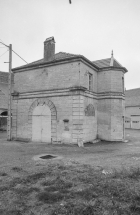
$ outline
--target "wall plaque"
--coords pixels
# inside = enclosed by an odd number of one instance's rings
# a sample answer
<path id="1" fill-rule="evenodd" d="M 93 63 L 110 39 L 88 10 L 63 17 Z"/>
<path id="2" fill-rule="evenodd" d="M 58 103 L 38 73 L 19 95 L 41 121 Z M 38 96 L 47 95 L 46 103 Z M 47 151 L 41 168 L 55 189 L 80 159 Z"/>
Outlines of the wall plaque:
<path id="1" fill-rule="evenodd" d="M 93 105 L 91 104 L 89 104 L 85 109 L 85 116 L 95 116 L 95 110 Z"/>

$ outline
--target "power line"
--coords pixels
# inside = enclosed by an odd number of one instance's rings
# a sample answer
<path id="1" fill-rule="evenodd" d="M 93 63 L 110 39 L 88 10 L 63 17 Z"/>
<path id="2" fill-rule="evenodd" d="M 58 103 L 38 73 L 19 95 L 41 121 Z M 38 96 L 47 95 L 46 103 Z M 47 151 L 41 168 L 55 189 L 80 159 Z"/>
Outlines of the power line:
<path id="1" fill-rule="evenodd" d="M 0 40 L 4 43 L 1 39 Z"/>
<path id="2" fill-rule="evenodd" d="M 8 50 L 1 55 L 0 56 L 1 58 L 7 51 L 8 53 Z"/>
<path id="3" fill-rule="evenodd" d="M 24 59 L 13 50 L 12 50 L 15 54 L 25 62 L 28 64 Z M 5 43 L 4 45 L 4 42 L 0 39 L 2 42 L 0 42 L 0 43 L 9 48 L 9 45 L 8 47 Z M 2 46 L 2 48 L 3 48 L 3 47 Z M 6 53 L 6 52 L 5 51 L 5 53 Z M 1 57 L 1 56 L 0 55 L 0 57 Z"/>
<path id="4" fill-rule="evenodd" d="M 0 44 L 1 44 L 9 48 L 10 47 L 2 42 L 0 42 Z"/>
<path id="5" fill-rule="evenodd" d="M 25 62 L 28 64 L 24 59 L 20 56 L 13 50 L 12 51 Z"/>

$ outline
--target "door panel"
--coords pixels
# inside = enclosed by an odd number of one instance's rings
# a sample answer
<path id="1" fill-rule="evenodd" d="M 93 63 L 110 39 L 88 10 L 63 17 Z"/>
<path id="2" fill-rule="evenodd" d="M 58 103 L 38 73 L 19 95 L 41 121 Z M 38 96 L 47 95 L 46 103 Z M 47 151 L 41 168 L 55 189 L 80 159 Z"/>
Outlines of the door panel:
<path id="1" fill-rule="evenodd" d="M 44 142 L 51 143 L 51 112 L 48 106 L 44 105 L 42 106 L 38 106 L 34 109 L 32 117 L 32 139 L 33 141 Z"/>
<path id="2" fill-rule="evenodd" d="M 51 142 L 51 116 L 41 116 L 42 132 L 41 136 L 42 142 L 52 143 Z"/>
<path id="3" fill-rule="evenodd" d="M 32 140 L 35 141 L 41 141 L 41 117 L 39 116 L 33 116 L 32 119 Z"/>

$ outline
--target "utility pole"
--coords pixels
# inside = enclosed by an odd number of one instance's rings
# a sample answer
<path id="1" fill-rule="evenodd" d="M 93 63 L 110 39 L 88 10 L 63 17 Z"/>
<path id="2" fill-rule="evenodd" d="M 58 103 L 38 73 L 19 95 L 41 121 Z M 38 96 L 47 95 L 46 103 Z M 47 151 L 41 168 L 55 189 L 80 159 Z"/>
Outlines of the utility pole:
<path id="1" fill-rule="evenodd" d="M 11 138 L 11 102 L 13 101 L 11 101 L 12 85 L 11 80 L 12 82 L 12 76 L 11 72 L 12 66 L 12 44 L 11 44 L 7 47 L 9 47 L 9 72 L 8 87 L 8 115 L 7 130 L 7 140 L 9 140 L 10 142 Z"/>

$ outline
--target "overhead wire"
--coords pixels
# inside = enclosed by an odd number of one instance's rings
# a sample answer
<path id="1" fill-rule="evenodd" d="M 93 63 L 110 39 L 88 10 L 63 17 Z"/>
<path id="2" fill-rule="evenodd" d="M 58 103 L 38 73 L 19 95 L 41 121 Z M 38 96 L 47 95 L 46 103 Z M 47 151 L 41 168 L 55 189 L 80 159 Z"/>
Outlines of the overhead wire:
<path id="1" fill-rule="evenodd" d="M 4 43 L 1 39 L 0 40 Z"/>
<path id="2" fill-rule="evenodd" d="M 24 59 L 13 50 L 12 50 L 15 54 L 25 62 L 28 64 Z M 0 38 L 0 41 L 2 41 L 2 44 L 7 47 L 10 47 L 5 44 L 4 43 Z M 5 53 L 0 56 L 0 57 L 6 53 L 7 51 Z M 1 48 L 6 48 L 4 47 L 0 47 Z"/>
<path id="3" fill-rule="evenodd" d="M 0 56 L 1 57 L 5 54 L 7 54 L 5 53 L 9 51 L 8 50 L 1 55 Z"/>
<path id="4" fill-rule="evenodd" d="M 25 62 L 28 64 L 24 59 L 13 50 L 12 50 L 15 54 Z"/>

